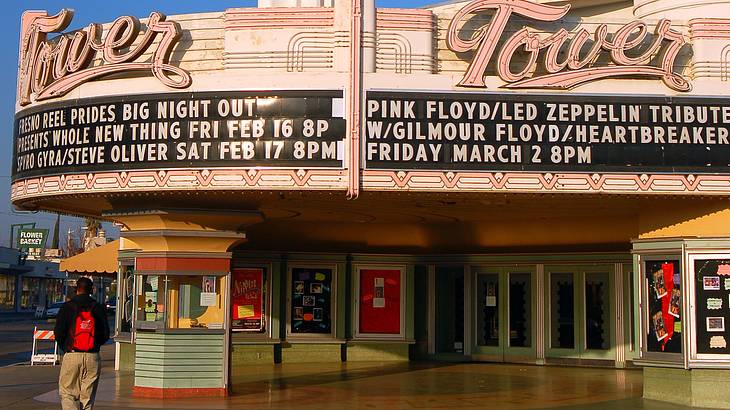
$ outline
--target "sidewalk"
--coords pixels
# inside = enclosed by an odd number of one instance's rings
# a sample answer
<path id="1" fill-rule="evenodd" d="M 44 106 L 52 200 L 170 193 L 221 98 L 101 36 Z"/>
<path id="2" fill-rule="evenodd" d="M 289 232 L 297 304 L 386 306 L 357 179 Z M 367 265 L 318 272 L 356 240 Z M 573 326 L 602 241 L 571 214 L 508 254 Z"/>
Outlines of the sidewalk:
<path id="1" fill-rule="evenodd" d="M 132 408 L 137 409 L 169 408 L 182 409 L 294 409 L 298 410 L 341 409 L 500 409 L 581 409 L 616 410 L 620 409 L 679 410 L 687 407 L 641 399 L 641 370 L 626 370 L 464 363 L 329 363 L 272 365 L 234 368 L 232 377 L 235 382 L 231 398 L 197 398 L 158 400 L 131 398 L 133 373 L 113 371 L 113 346 L 105 346 L 103 353 L 104 368 L 95 408 L 102 409 Z M 11 408 L 36 409 L 58 409 L 59 403 L 56 387 L 58 368 L 16 367 L 0 369 L 0 403 Z"/>

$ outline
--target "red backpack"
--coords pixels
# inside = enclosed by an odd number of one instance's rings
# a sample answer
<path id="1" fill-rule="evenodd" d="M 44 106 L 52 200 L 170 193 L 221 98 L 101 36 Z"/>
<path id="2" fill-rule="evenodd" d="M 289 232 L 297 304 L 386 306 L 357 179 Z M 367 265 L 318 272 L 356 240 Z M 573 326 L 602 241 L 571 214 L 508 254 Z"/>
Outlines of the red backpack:
<path id="1" fill-rule="evenodd" d="M 73 334 L 73 342 L 72 347 L 74 351 L 88 352 L 94 348 L 95 322 L 92 312 L 94 305 L 93 305 L 87 309 L 81 309 L 80 306 L 75 319 Z"/>

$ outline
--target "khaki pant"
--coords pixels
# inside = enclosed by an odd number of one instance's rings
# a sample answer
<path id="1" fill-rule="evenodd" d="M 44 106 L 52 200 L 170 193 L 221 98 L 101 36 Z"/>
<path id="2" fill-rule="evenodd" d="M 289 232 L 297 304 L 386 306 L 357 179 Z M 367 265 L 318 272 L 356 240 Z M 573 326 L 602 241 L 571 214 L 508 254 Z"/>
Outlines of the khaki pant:
<path id="1" fill-rule="evenodd" d="M 96 393 L 101 368 L 100 357 L 99 353 L 90 353 L 70 352 L 63 356 L 59 380 L 59 391 L 63 410 L 80 409 L 92 409 Z"/>

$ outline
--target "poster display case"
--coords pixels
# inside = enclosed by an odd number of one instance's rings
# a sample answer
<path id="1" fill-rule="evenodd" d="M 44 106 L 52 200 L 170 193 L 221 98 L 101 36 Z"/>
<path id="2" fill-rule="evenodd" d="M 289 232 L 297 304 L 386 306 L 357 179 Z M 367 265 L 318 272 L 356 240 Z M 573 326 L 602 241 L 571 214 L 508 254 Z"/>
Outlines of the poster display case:
<path id="1" fill-rule="evenodd" d="M 234 268 L 232 272 L 231 293 L 231 331 L 236 332 L 241 332 L 253 334 L 265 334 L 268 330 L 269 326 L 267 318 L 269 314 L 268 303 L 268 269 L 264 267 L 247 267 L 243 268 Z"/>
<path id="2" fill-rule="evenodd" d="M 730 363 L 730 349 L 727 344 L 730 337 L 730 250 L 722 253 L 703 253 L 691 254 L 688 259 L 688 266 L 692 278 L 694 301 L 692 305 L 694 318 L 693 333 L 692 359 L 700 363 L 706 360 L 711 360 L 715 364 L 720 360 Z"/>
<path id="3" fill-rule="evenodd" d="M 310 338 L 333 338 L 335 334 L 336 295 L 336 281 L 337 271 L 335 265 L 294 265 L 290 267 L 288 278 L 288 293 L 287 334 L 293 337 Z"/>
<path id="4" fill-rule="evenodd" d="M 677 242 L 665 243 L 666 249 L 635 252 L 635 266 L 639 272 L 635 285 L 638 289 L 636 294 L 640 320 L 639 325 L 640 345 L 638 362 L 643 364 L 677 366 L 684 366 L 685 357 L 684 306 L 685 290 L 683 284 L 685 283 L 681 242 Z"/>
<path id="5" fill-rule="evenodd" d="M 662 260 L 648 260 L 644 262 L 644 275 L 647 286 L 645 290 L 646 300 L 646 307 L 649 318 L 646 339 L 647 352 L 682 353 L 682 319 L 681 315 L 682 285 L 680 270 L 680 258 L 670 258 Z"/>
<path id="6" fill-rule="evenodd" d="M 357 296 L 354 302 L 354 311 L 355 337 L 359 339 L 392 340 L 401 340 L 405 338 L 405 266 L 395 265 L 361 265 L 354 268 L 354 292 Z"/>
<path id="7" fill-rule="evenodd" d="M 676 238 L 663 240 L 634 242 L 635 265 L 640 269 L 641 274 L 636 282 L 639 292 L 637 297 L 640 316 L 641 347 L 637 363 L 642 365 L 679 367 L 687 369 L 696 368 L 730 368 L 730 349 L 727 344 L 730 336 L 730 241 L 719 238 Z"/>

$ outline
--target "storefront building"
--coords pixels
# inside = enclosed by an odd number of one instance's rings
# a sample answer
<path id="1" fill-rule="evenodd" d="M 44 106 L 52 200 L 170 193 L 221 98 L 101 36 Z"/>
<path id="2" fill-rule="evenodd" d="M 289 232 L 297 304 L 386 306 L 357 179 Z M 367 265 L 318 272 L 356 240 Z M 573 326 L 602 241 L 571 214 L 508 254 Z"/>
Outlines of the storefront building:
<path id="1" fill-rule="evenodd" d="M 263 0 L 258 7 L 168 17 L 156 12 L 140 23 L 134 16 L 63 35 L 73 15 L 28 12 L 23 17 L 11 196 L 15 206 L 102 217 L 122 224 L 117 285 L 117 365 L 135 371 L 134 394 L 159 397 L 235 394 L 236 374 L 250 364 L 335 361 L 446 360 L 625 367 L 643 366 L 645 397 L 701 406 L 728 406 L 730 393 L 715 386 L 730 379 L 730 353 L 724 319 L 730 320 L 730 99 L 730 3 L 671 0 L 556 2 L 478 0 L 418 9 L 376 8 L 372 1 L 313 1 L 305 7 Z"/>
<path id="2" fill-rule="evenodd" d="M 31 271 L 32 267 L 21 265 L 20 253 L 15 249 L 4 247 L 0 247 L 0 312 L 16 312 L 18 308 L 18 278 L 24 273 Z"/>
<path id="3" fill-rule="evenodd" d="M 56 302 L 64 300 L 64 286 L 65 276 L 58 269 L 58 263 L 48 261 L 26 260 L 22 257 L 19 250 L 0 246 L 0 314 L 12 312 L 14 313 L 34 311 L 37 307 L 47 307 Z"/>

